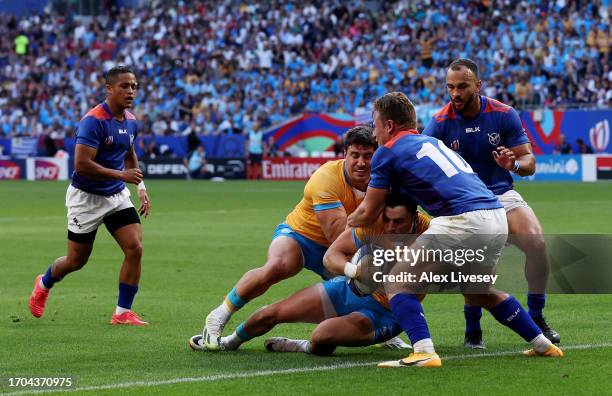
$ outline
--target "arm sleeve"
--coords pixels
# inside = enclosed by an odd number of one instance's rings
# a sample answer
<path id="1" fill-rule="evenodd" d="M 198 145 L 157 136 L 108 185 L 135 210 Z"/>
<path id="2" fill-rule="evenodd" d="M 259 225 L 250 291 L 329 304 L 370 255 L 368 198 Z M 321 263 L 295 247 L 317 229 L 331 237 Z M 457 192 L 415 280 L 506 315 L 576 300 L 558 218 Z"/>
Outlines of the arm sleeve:
<path id="1" fill-rule="evenodd" d="M 339 190 L 340 183 L 335 182 L 332 174 L 326 170 L 316 172 L 312 175 L 305 188 L 305 195 L 310 197 L 311 199 L 314 211 L 324 211 L 342 206 Z"/>
<path id="2" fill-rule="evenodd" d="M 98 149 L 101 143 L 103 136 L 102 129 L 98 120 L 95 117 L 89 116 L 82 119 L 79 123 L 77 129 L 77 133 L 76 144 L 83 144 L 89 146 L 93 148 Z"/>
<path id="3" fill-rule="evenodd" d="M 391 150 L 384 146 L 378 148 L 373 155 L 371 162 L 371 178 L 369 183 L 369 187 L 383 189 L 388 189 L 391 185 L 391 179 L 394 163 L 394 156 Z"/>
<path id="4" fill-rule="evenodd" d="M 513 109 L 512 109 L 506 113 L 503 122 L 505 135 L 506 147 L 510 148 L 525 144 L 530 142 L 519 116 L 517 112 Z"/>

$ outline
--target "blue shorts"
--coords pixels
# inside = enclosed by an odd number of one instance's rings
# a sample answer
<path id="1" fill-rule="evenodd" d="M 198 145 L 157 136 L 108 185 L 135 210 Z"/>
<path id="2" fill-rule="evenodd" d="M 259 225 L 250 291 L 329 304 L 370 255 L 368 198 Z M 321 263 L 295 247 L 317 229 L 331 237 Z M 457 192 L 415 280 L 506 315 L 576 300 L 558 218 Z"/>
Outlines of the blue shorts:
<path id="1" fill-rule="evenodd" d="M 304 260 L 304 267 L 316 273 L 325 280 L 335 277 L 334 275 L 328 272 L 323 265 L 323 258 L 327 249 L 327 247 L 321 245 L 308 238 L 305 237 L 295 231 L 286 223 L 280 223 L 276 228 L 272 239 L 282 236 L 290 237 L 298 243 L 302 252 Z"/>
<path id="2" fill-rule="evenodd" d="M 329 298 L 335 310 L 337 316 L 344 316 L 353 312 L 357 312 L 365 316 L 371 321 L 374 331 L 374 343 L 380 343 L 390 339 L 401 333 L 402 329 L 394 319 L 391 312 L 385 308 L 371 296 L 359 297 L 353 293 L 348 285 L 346 277 L 340 276 L 327 281 L 323 282 L 323 287 Z"/>

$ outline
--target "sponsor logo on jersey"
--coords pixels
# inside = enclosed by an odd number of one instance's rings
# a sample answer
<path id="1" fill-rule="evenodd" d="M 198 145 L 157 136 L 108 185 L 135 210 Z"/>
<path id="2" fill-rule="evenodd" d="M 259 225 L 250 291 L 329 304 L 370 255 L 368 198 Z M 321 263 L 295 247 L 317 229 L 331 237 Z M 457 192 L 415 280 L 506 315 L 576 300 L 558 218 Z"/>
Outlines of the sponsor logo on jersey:
<path id="1" fill-rule="evenodd" d="M 127 130 L 128 129 L 118 129 L 118 133 L 121 134 L 126 134 L 128 133 Z"/>
<path id="2" fill-rule="evenodd" d="M 480 127 L 476 127 L 474 128 L 466 128 L 465 131 L 467 133 L 473 133 L 480 132 Z"/>
<path id="3" fill-rule="evenodd" d="M 496 146 L 498 146 L 499 145 L 501 141 L 501 137 L 499 133 L 493 132 L 495 133 L 488 133 L 488 139 L 491 145 Z"/>

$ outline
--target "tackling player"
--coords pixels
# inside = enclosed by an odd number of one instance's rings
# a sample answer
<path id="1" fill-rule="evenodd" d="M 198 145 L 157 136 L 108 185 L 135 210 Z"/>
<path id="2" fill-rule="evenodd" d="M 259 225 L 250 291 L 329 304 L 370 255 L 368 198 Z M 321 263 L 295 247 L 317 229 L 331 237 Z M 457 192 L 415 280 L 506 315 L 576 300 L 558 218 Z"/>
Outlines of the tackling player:
<path id="1" fill-rule="evenodd" d="M 449 149 L 440 141 L 429 136 L 418 134 L 416 127 L 416 113 L 413 105 L 403 93 L 393 92 L 382 96 L 375 101 L 373 115 L 376 139 L 381 146 L 372 158 L 371 179 L 363 202 L 346 220 L 351 227 L 365 226 L 374 223 L 384 208 L 387 193 L 390 188 L 396 193 L 410 198 L 435 217 L 428 228 L 415 242 L 415 246 L 421 246 L 420 239 L 425 244 L 432 239 L 436 248 L 461 246 L 477 235 L 489 235 L 494 237 L 487 239 L 488 249 L 485 254 L 488 263 L 494 265 L 498 260 L 507 237 L 508 228 L 504 209 L 497 199 L 459 155 Z M 441 367 L 441 361 L 434 348 L 421 303 L 410 285 L 386 283 L 385 288 L 394 317 L 409 337 L 415 352 L 403 360 L 380 363 L 379 367 Z M 484 294 L 474 294 L 470 296 L 471 302 L 489 310 L 496 320 L 508 327 L 532 344 L 533 348 L 523 353 L 528 356 L 538 355 L 560 357 L 564 354 L 547 339 L 514 297 L 490 289 Z M 395 265 L 391 271 L 401 271 L 403 265 Z"/>
<path id="2" fill-rule="evenodd" d="M 331 277 L 325 270 L 322 262 L 326 249 L 345 229 L 347 215 L 353 212 L 363 198 L 370 176 L 370 161 L 377 146 L 370 127 L 361 125 L 350 129 L 346 134 L 344 140 L 345 159 L 328 162 L 320 167 L 311 177 L 305 186 L 303 199 L 287 217 L 284 223 L 279 224 L 274 233 L 269 249 L 266 263 L 261 267 L 248 271 L 230 291 L 220 305 L 208 314 L 203 333 L 204 343 L 208 349 L 219 349 L 219 341 L 223 328 L 233 314 L 250 301 L 266 292 L 271 286 L 298 273 L 304 267 L 327 279 Z"/>
<path id="3" fill-rule="evenodd" d="M 279 323 L 319 323 L 308 340 L 296 340 L 279 337 L 270 338 L 264 342 L 268 350 L 280 352 L 302 352 L 320 355 L 331 355 L 337 346 L 366 346 L 386 341 L 400 333 L 401 329 L 392 317 L 386 297 L 381 294 L 359 297 L 350 290 L 346 277 L 340 276 L 304 289 L 285 299 L 259 310 L 238 326 L 236 331 L 229 336 L 221 338 L 221 348 L 225 350 L 235 350 L 243 343 L 268 332 Z M 325 266 L 333 273 L 342 275 L 347 257 L 352 257 L 358 249 L 364 236 L 374 234 L 419 234 L 426 230 L 429 223 L 428 218 L 416 211 L 416 205 L 399 201 L 389 196 L 381 221 L 370 229 L 346 229 L 329 247 L 324 257 Z M 191 337 L 189 344 L 193 350 L 206 350 L 201 334 Z"/>
<path id="4" fill-rule="evenodd" d="M 128 67 L 114 67 L 106 73 L 107 99 L 91 110 L 80 120 L 77 130 L 75 153 L 75 170 L 66 195 L 68 230 L 67 255 L 57 258 L 45 273 L 37 277 L 29 301 L 30 312 L 37 318 L 43 315 L 50 289 L 68 274 L 82 268 L 87 262 L 92 250 L 98 227 L 103 223 L 122 249 L 124 258 L 119 277 L 119 293 L 118 302 L 110 324 L 146 325 L 131 308 L 139 283 L 141 270 L 142 238 L 140 219 L 130 199 L 130 192 L 125 183 L 136 184 L 141 205 L 139 212 L 147 218 L 151 207 L 133 144 L 138 132 L 136 119 L 127 109 L 132 107 L 138 83 L 134 74 Z"/>
<path id="5" fill-rule="evenodd" d="M 545 303 L 545 292 L 548 275 L 548 266 L 545 241 L 542 235 L 542 228 L 535 214 L 519 193 L 513 189 L 513 181 L 510 171 L 524 177 L 535 173 L 535 162 L 530 143 L 517 113 L 513 108 L 493 99 L 480 95 L 482 82 L 479 77 L 477 64 L 468 59 L 457 59 L 450 64 L 447 73 L 447 90 L 451 100 L 444 108 L 437 113 L 422 133 L 441 140 L 449 147 L 461 155 L 490 190 L 498 197 L 506 212 L 511 242 L 520 248 L 526 254 L 525 273 L 529 288 L 527 303 L 530 315 L 543 332 L 546 337 L 554 343 L 560 343 L 560 335 L 546 323 L 542 313 Z M 464 310 L 466 322 L 465 346 L 472 348 L 484 348 L 480 325 L 481 307 L 465 305 Z"/>

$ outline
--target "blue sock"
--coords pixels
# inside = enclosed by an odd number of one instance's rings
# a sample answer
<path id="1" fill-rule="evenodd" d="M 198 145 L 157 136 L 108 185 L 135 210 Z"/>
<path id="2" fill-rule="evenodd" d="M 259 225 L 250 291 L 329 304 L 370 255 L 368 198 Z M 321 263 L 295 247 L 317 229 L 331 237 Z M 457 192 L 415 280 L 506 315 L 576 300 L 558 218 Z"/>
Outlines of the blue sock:
<path id="1" fill-rule="evenodd" d="M 138 290 L 138 285 L 131 285 L 123 283 L 119 283 L 119 289 L 118 306 L 125 309 L 131 309 L 132 304 L 135 296 Z"/>
<path id="2" fill-rule="evenodd" d="M 52 266 L 49 266 L 48 269 L 42 278 L 42 282 L 47 289 L 48 289 L 52 288 L 55 283 L 60 281 L 62 279 L 60 278 L 54 278 L 51 273 L 51 270 Z"/>
<path id="3" fill-rule="evenodd" d="M 231 303 L 236 309 L 241 309 L 247 302 L 248 304 L 248 300 L 244 300 L 239 296 L 238 295 L 236 291 L 236 288 L 234 286 L 228 295 L 228 298 Z"/>
<path id="4" fill-rule="evenodd" d="M 542 316 L 542 311 L 545 305 L 546 298 L 546 294 L 541 294 L 527 293 L 527 303 L 529 310 L 529 314 L 532 318 Z"/>
<path id="5" fill-rule="evenodd" d="M 513 330 L 514 332 L 518 334 L 524 339 L 529 342 L 542 333 L 541 331 L 518 301 L 513 296 L 509 296 L 507 299 L 493 307 L 490 311 L 497 321 Z"/>
<path id="6" fill-rule="evenodd" d="M 244 341 L 248 341 L 255 337 L 248 334 L 244 329 L 244 323 L 242 323 L 237 327 L 236 332 L 236 334 Z"/>
<path id="7" fill-rule="evenodd" d="M 390 306 L 395 320 L 399 323 L 401 328 L 405 331 L 413 345 L 417 342 L 424 339 L 431 338 L 421 304 L 419 301 L 417 296 L 413 294 L 402 293 L 394 296 L 390 301 Z"/>
<path id="8" fill-rule="evenodd" d="M 482 308 L 478 306 L 472 306 L 464 305 L 464 315 L 466 323 L 466 334 L 472 332 L 481 331 L 480 322 L 482 315 Z"/>

